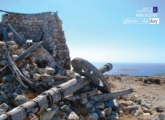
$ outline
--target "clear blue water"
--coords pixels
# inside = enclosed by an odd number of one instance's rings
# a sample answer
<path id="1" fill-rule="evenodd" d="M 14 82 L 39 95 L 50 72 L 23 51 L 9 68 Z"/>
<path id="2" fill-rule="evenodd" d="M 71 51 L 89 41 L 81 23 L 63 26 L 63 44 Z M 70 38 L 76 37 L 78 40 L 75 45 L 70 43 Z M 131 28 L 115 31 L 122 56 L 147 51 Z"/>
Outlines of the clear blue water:
<path id="1" fill-rule="evenodd" d="M 165 63 L 163 64 L 157 64 L 159 63 L 155 64 L 147 63 L 148 64 L 144 63 L 112 63 L 113 67 L 111 71 L 105 73 L 105 74 L 116 75 L 121 74 L 125 74 L 133 76 L 147 76 L 158 75 L 163 76 L 161 75 L 165 76 Z M 107 63 L 91 63 L 93 64 L 98 68 L 99 68 L 106 64 Z"/>

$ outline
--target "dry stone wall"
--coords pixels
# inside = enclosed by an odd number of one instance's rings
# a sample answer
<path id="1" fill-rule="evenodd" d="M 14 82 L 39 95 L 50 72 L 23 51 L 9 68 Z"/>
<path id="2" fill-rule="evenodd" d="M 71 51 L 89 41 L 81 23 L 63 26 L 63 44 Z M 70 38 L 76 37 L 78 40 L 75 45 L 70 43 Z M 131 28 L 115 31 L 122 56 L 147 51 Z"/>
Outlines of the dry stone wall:
<path id="1" fill-rule="evenodd" d="M 44 12 L 46 13 L 34 14 L 24 14 L 8 13 L 3 15 L 2 17 L 2 21 L 10 23 L 13 27 L 21 36 L 27 40 L 29 39 L 34 41 L 35 42 L 43 41 L 43 44 L 44 48 L 50 52 L 54 58 L 56 62 L 57 63 L 61 66 L 62 66 L 66 69 L 70 69 L 70 58 L 68 46 L 67 46 L 65 37 L 64 32 L 62 29 L 62 22 L 58 16 L 58 14 L 56 11 L 55 13 L 49 12 Z"/>

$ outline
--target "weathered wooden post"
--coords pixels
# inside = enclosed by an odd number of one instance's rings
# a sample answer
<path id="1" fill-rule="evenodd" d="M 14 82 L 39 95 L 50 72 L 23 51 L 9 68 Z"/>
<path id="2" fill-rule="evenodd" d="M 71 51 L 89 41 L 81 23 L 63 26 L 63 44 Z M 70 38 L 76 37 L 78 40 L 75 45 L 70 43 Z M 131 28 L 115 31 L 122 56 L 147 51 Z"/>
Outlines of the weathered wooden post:
<path id="1" fill-rule="evenodd" d="M 17 42 L 22 45 L 23 44 L 25 44 L 26 40 L 20 36 L 12 26 L 8 23 L 5 25 L 8 27 L 11 32 L 13 32 L 14 37 Z"/>

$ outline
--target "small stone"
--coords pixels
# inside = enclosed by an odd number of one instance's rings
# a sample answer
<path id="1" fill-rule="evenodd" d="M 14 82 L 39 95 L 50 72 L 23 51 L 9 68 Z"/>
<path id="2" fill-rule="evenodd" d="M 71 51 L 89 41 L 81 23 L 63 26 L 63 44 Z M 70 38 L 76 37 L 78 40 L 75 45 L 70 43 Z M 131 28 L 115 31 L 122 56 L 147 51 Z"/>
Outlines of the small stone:
<path id="1" fill-rule="evenodd" d="M 48 109 L 48 110 L 44 112 L 41 114 L 40 115 L 40 120 L 52 120 L 54 116 L 58 111 L 58 109 Z"/>
<path id="2" fill-rule="evenodd" d="M 40 78 L 41 77 L 40 74 L 35 73 L 33 76 L 33 79 L 38 81 Z"/>
<path id="3" fill-rule="evenodd" d="M 99 102 L 95 104 L 95 108 L 97 109 L 101 109 L 101 110 L 105 108 L 105 104 L 103 102 Z"/>
<path id="4" fill-rule="evenodd" d="M 126 100 L 130 100 L 129 99 L 128 95 L 124 95 L 123 94 L 122 99 Z"/>
<path id="5" fill-rule="evenodd" d="M 40 74 L 40 79 L 43 81 L 52 81 L 52 77 L 51 76 L 46 74 L 42 74 L 41 76 Z"/>
<path id="6" fill-rule="evenodd" d="M 74 112 L 72 111 L 69 115 L 67 120 L 79 120 L 79 119 L 78 115 Z"/>
<path id="7" fill-rule="evenodd" d="M 68 105 L 64 105 L 59 109 L 62 111 L 68 113 L 72 112 L 71 111 L 70 107 Z"/>
<path id="8" fill-rule="evenodd" d="M 112 110 L 112 108 L 105 108 L 104 111 L 106 117 L 107 117 L 111 114 Z"/>
<path id="9" fill-rule="evenodd" d="M 66 117 L 66 113 L 65 113 L 61 111 L 57 111 L 55 114 L 55 116 L 61 118 L 65 118 Z"/>
<path id="10" fill-rule="evenodd" d="M 5 44 L 5 42 L 1 41 L 0 42 L 0 46 L 6 45 Z"/>
<path id="11" fill-rule="evenodd" d="M 162 113 L 158 115 L 160 119 L 161 120 L 165 120 L 165 114 L 162 114 Z"/>
<path id="12" fill-rule="evenodd" d="M 113 110 L 111 114 L 108 118 L 108 120 L 119 120 L 119 115 L 115 112 Z"/>
<path id="13" fill-rule="evenodd" d="M 89 101 L 85 106 L 85 108 L 89 110 L 90 109 L 94 107 Z"/>
<path id="14" fill-rule="evenodd" d="M 133 102 L 131 101 L 122 101 L 121 104 L 125 105 L 123 106 L 128 106 L 133 105 Z"/>
<path id="15" fill-rule="evenodd" d="M 15 54 L 13 55 L 12 56 L 13 60 L 17 59 L 18 57 L 19 56 Z"/>
<path id="16" fill-rule="evenodd" d="M 141 106 L 146 107 L 144 108 L 150 109 L 152 105 L 150 104 L 141 104 Z"/>
<path id="17" fill-rule="evenodd" d="M 4 66 L 9 62 L 6 60 L 2 60 L 1 62 L 0 60 L 0 65 Z"/>
<path id="18" fill-rule="evenodd" d="M 28 116 L 28 120 L 39 120 L 38 117 L 34 114 L 30 114 L 32 115 Z"/>
<path id="19" fill-rule="evenodd" d="M 105 115 L 103 111 L 100 110 L 96 110 L 97 116 L 98 114 L 98 119 L 100 120 L 104 120 L 105 119 Z"/>
<path id="20" fill-rule="evenodd" d="M 7 75 L 2 78 L 2 82 L 4 83 L 8 82 L 12 82 L 13 80 L 13 75 L 11 74 L 9 74 Z"/>
<path id="21" fill-rule="evenodd" d="M 93 112 L 89 114 L 89 120 L 98 120 L 98 114 L 94 112 Z"/>
<path id="22" fill-rule="evenodd" d="M 112 108 L 114 110 L 118 109 L 118 104 L 116 99 L 111 99 L 113 100 L 108 100 L 108 108 Z"/>
<path id="23" fill-rule="evenodd" d="M 45 69 L 52 75 L 54 75 L 55 71 L 56 70 L 52 68 L 47 66 Z"/>
<path id="24" fill-rule="evenodd" d="M 131 101 L 135 101 L 136 99 L 137 98 L 140 96 L 136 95 L 132 95 L 130 98 Z"/>
<path id="25" fill-rule="evenodd" d="M 138 116 L 140 113 L 138 110 L 134 109 L 131 111 L 131 114 L 134 116 Z"/>
<path id="26" fill-rule="evenodd" d="M 0 92 L 0 95 L 3 101 L 7 100 L 8 99 L 7 95 L 3 92 Z"/>
<path id="27" fill-rule="evenodd" d="M 132 106 L 128 106 L 127 109 L 128 111 L 132 111 L 134 109 L 138 109 L 140 107 L 133 105 Z"/>
<path id="28" fill-rule="evenodd" d="M 85 96 L 85 98 L 80 99 L 80 103 L 82 104 L 86 104 L 88 101 L 88 100 Z"/>
<path id="29" fill-rule="evenodd" d="M 142 102 L 141 98 L 136 98 L 135 101 L 136 102 L 139 104 L 143 103 Z"/>
<path id="30" fill-rule="evenodd" d="M 148 113 L 143 113 L 143 116 L 150 116 L 152 114 Z"/>
<path id="31" fill-rule="evenodd" d="M 15 99 L 14 100 L 14 105 L 17 106 L 18 106 L 26 102 L 26 97 L 22 95 L 17 95 Z"/>
<path id="32" fill-rule="evenodd" d="M 16 45 L 16 42 L 12 40 L 11 41 L 7 41 L 7 44 L 10 45 Z"/>
<path id="33" fill-rule="evenodd" d="M 164 112 L 164 108 L 162 106 L 158 106 L 155 108 L 157 112 Z"/>
<path id="34" fill-rule="evenodd" d="M 5 103 L 4 103 L 0 105 L 0 109 L 2 109 L 6 112 L 9 108 L 9 106 Z"/>
<path id="35" fill-rule="evenodd" d="M 13 51 L 17 50 L 18 49 L 18 45 L 9 45 L 9 49 Z"/>
<path id="36" fill-rule="evenodd" d="M 150 109 L 143 107 L 142 108 L 145 113 L 151 113 L 152 115 L 152 111 Z"/>
<path id="37" fill-rule="evenodd" d="M 124 116 L 124 114 L 123 107 L 120 103 L 118 107 L 119 114 L 120 116 Z"/>
<path id="38" fill-rule="evenodd" d="M 2 109 L 0 109 L 0 115 L 4 113 L 6 112 Z"/>

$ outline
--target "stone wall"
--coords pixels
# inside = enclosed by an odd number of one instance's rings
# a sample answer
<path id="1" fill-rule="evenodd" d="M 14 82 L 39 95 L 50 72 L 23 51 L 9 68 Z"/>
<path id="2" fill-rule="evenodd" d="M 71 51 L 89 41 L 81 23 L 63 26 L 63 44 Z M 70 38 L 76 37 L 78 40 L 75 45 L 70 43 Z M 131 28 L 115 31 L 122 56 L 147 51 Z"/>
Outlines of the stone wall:
<path id="1" fill-rule="evenodd" d="M 28 39 L 34 40 L 32 41 L 34 42 L 38 42 L 42 40 L 44 48 L 50 52 L 54 58 L 57 63 L 61 66 L 62 66 L 66 69 L 70 69 L 70 59 L 69 50 L 67 46 L 65 37 L 64 32 L 62 29 L 62 22 L 58 16 L 58 13 L 46 12 L 47 13 L 33 14 L 21 14 L 11 13 L 7 13 L 2 16 L 2 21 L 10 23 L 13 27 L 21 36 L 27 40 Z"/>

